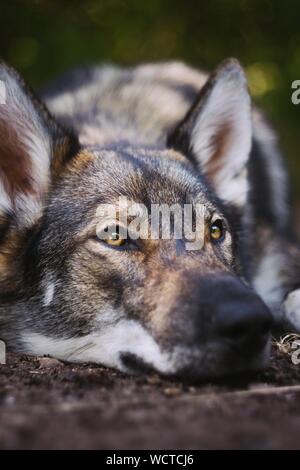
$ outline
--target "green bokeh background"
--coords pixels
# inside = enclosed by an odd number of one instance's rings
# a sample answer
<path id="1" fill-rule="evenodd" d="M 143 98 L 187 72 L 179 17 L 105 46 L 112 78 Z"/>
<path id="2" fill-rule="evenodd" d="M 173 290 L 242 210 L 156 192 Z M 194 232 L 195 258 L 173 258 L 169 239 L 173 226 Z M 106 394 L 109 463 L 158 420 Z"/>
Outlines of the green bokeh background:
<path id="1" fill-rule="evenodd" d="M 34 86 L 38 86 L 69 67 L 80 64 L 105 61 L 123 64 L 171 59 L 181 59 L 195 66 L 209 69 L 228 56 L 236 56 L 246 68 L 253 97 L 256 103 L 264 109 L 277 130 L 291 170 L 294 194 L 300 197 L 300 120 L 300 107 L 291 103 L 291 82 L 300 78 L 300 0 L 216 0 L 208 1 L 184 0 L 94 0 L 78 1 L 38 0 L 34 1 L 0 0 L 0 56 L 19 70 Z"/>

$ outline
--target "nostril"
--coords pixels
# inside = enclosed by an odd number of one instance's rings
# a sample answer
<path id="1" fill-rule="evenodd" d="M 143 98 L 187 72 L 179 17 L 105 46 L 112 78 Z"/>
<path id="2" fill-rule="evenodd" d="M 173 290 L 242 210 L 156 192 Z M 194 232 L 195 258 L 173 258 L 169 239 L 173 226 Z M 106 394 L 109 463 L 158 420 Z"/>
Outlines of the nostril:
<path id="1" fill-rule="evenodd" d="M 217 335 L 234 343 L 240 345 L 248 343 L 257 344 L 257 345 L 265 342 L 270 331 L 272 322 L 271 317 L 267 311 L 265 315 L 263 312 L 253 312 L 248 310 L 241 314 L 232 312 L 231 314 L 223 315 L 216 323 L 216 329 Z"/>
<path id="2" fill-rule="evenodd" d="M 265 336 L 269 334 L 272 326 L 271 316 L 270 319 L 267 319 L 262 322 L 261 327 L 261 334 Z"/>
<path id="3" fill-rule="evenodd" d="M 218 329 L 219 335 L 220 333 L 223 337 L 227 337 L 228 339 L 237 340 L 237 341 L 241 339 L 246 335 L 248 335 L 248 329 L 244 327 L 246 326 L 244 325 L 239 324 L 236 324 L 228 326 L 221 328 Z"/>

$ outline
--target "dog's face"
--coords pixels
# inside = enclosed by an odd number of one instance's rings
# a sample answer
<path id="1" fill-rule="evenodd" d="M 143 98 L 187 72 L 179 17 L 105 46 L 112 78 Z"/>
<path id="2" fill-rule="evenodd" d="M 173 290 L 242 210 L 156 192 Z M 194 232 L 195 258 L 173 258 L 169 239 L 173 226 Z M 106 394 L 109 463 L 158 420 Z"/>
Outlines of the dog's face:
<path id="1" fill-rule="evenodd" d="M 5 66 L 1 67 L 0 79 L 6 83 L 6 104 L 0 109 L 1 230 L 1 287 L 4 306 L 10 313 L 5 321 L 1 313 L 4 337 L 11 347 L 34 354 L 49 354 L 70 361 L 92 361 L 131 372 L 153 370 L 169 375 L 194 378 L 215 376 L 263 366 L 267 356 L 270 315 L 264 304 L 239 277 L 239 265 L 237 257 L 237 233 L 228 215 L 230 207 L 236 206 L 231 213 L 242 213 L 246 202 L 247 182 L 246 167 L 250 149 L 251 135 L 250 103 L 243 74 L 236 62 L 228 62 L 213 75 L 190 112 L 169 137 L 167 149 L 150 149 L 122 146 L 109 148 L 81 147 L 74 136 L 65 132 L 30 94 L 18 77 Z M 126 198 L 129 207 L 141 205 L 148 210 L 148 234 L 153 224 L 151 208 L 161 205 L 183 207 L 188 204 L 194 209 L 199 203 L 204 209 L 201 227 L 201 246 L 191 250 L 185 233 L 180 237 L 174 237 L 174 229 L 166 238 L 159 236 L 135 237 L 132 231 L 122 237 L 122 225 L 129 222 L 128 207 L 120 206 L 120 198 Z M 108 206 L 117 208 L 114 216 L 102 210 Z"/>

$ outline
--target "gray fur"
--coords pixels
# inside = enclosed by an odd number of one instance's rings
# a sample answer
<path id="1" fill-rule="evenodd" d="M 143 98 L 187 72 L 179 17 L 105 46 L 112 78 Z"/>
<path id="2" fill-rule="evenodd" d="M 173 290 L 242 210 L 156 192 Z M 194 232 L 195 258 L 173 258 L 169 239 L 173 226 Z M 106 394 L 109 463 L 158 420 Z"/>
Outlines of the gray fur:
<path id="1" fill-rule="evenodd" d="M 295 302 L 282 307 L 286 295 L 299 286 L 298 246 L 290 238 L 287 177 L 273 131 L 257 111 L 252 111 L 253 147 L 251 153 L 246 150 L 237 172 L 232 161 L 221 161 L 228 144 L 235 145 L 234 137 L 238 122 L 233 119 L 244 99 L 242 119 L 251 119 L 244 73 L 236 61 L 228 61 L 219 67 L 206 83 L 207 75 L 180 63 L 153 64 L 124 69 L 109 65 L 70 72 L 41 92 L 42 99 L 53 116 L 31 94 L 18 76 L 14 98 L 25 97 L 37 109 L 44 109 L 42 119 L 32 113 L 27 120 L 38 129 L 34 138 L 41 142 L 49 137 L 51 150 L 44 180 L 50 181 L 49 186 L 38 188 L 40 214 L 23 222 L 16 213 L 1 212 L 0 281 L 1 292 L 0 337 L 6 341 L 9 349 L 34 354 L 51 354 L 66 360 L 99 362 L 128 371 L 136 369 L 136 358 L 142 358 L 142 366 L 168 375 L 209 377 L 261 367 L 267 362 L 268 342 L 241 358 L 227 344 L 214 338 L 214 303 L 230 308 L 231 297 L 223 292 L 232 292 L 232 307 L 254 305 L 267 319 L 267 309 L 253 289 L 257 291 L 281 322 L 284 315 L 294 309 Z M 213 245 L 209 242 L 203 252 L 188 254 L 180 241 L 153 241 L 132 253 L 114 251 L 95 241 L 96 212 L 99 204 L 115 201 L 120 195 L 147 206 L 153 203 L 180 203 L 199 201 L 208 208 L 208 219 L 217 214 L 225 223 L 226 236 L 222 244 Z M 214 132 L 207 136 L 205 151 L 217 153 L 218 165 L 213 165 L 213 172 L 219 172 L 219 165 L 228 165 L 226 177 L 237 188 L 248 188 L 245 200 L 235 201 L 224 195 L 217 178 L 212 177 L 203 162 L 203 144 L 197 152 L 189 139 L 191 134 L 202 140 L 208 113 L 208 102 L 215 110 L 219 140 L 214 141 Z M 21 194 L 25 216 L 28 202 L 25 195 L 34 188 L 14 184 L 7 189 L 6 179 L 15 180 L 14 172 L 6 167 L 4 147 L 0 142 L 0 175 L 6 197 L 12 199 Z M 230 106 L 230 113 L 219 112 L 213 91 L 228 80 L 231 92 L 224 96 L 224 106 Z M 30 146 L 24 152 L 27 172 L 34 163 Z M 272 262 L 275 255 L 286 267 L 274 269 Z M 204 121 L 201 132 L 194 126 L 200 116 Z M 232 97 L 232 81 L 237 84 L 237 94 Z M 12 70 L 2 64 L 1 71 Z M 263 276 L 270 277 L 269 282 L 264 282 Z M 8 122 L 10 130 L 15 124 Z M 289 319 L 296 317 L 293 311 Z"/>

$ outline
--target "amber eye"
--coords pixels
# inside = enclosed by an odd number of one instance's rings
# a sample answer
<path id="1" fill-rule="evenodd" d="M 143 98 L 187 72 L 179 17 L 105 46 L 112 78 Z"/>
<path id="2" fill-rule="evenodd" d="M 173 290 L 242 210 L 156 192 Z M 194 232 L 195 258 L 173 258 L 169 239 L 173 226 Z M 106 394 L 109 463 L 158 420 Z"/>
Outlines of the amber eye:
<path id="1" fill-rule="evenodd" d="M 218 219 L 212 223 L 210 227 L 210 236 L 212 240 L 219 241 L 224 238 L 224 229 L 222 220 Z"/>
<path id="2" fill-rule="evenodd" d="M 126 240 L 125 239 L 120 237 L 120 236 L 117 232 L 113 232 L 106 241 L 106 243 L 112 246 L 118 246 L 116 247 L 123 246 L 126 242 Z"/>
<path id="3" fill-rule="evenodd" d="M 120 247 L 126 244 L 127 240 L 122 234 L 119 226 L 107 226 L 99 233 L 97 234 L 97 238 L 101 241 L 102 241 L 108 245 L 114 247 Z"/>

